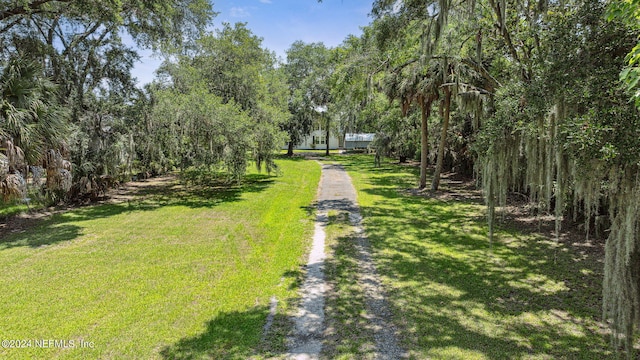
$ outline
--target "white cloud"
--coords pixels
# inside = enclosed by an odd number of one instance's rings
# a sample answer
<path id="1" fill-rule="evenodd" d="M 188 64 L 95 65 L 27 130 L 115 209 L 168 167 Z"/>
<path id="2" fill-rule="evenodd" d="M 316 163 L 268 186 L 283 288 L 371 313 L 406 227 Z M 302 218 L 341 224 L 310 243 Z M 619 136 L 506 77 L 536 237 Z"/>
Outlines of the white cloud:
<path id="1" fill-rule="evenodd" d="M 232 17 L 241 18 L 250 17 L 251 15 L 248 8 L 246 7 L 232 7 L 230 10 L 230 16 Z"/>

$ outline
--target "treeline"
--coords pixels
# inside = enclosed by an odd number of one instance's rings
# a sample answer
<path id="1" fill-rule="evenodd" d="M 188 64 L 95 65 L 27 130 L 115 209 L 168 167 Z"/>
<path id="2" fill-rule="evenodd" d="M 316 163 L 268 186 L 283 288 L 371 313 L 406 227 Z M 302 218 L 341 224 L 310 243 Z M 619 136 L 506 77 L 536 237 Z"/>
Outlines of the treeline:
<path id="1" fill-rule="evenodd" d="M 595 226 L 607 232 L 603 316 L 612 329 L 614 345 L 630 354 L 640 319 L 640 120 L 639 111 L 640 1 L 548 0 L 474 0 L 455 2 L 448 0 L 374 0 L 372 10 L 373 20 L 358 37 L 351 36 L 333 50 L 321 44 L 293 43 L 282 65 L 243 24 L 226 25 L 214 32 L 206 31 L 216 13 L 208 0 L 102 2 L 98 1 L 0 0 L 0 182 L 5 201 L 26 196 L 26 180 L 50 201 L 86 196 L 138 173 L 149 174 L 196 167 L 219 171 L 231 180 L 239 179 L 251 163 L 272 172 L 274 153 L 288 142 L 290 152 L 319 122 L 324 130 L 336 132 L 376 132 L 376 155 L 419 160 L 421 172 L 417 187 L 438 191 L 440 172 L 451 169 L 480 179 L 488 208 L 490 238 L 493 234 L 495 213 L 513 191 L 526 195 L 534 212 L 555 214 L 557 233 L 565 218 L 584 223 L 588 234 Z M 166 59 L 155 81 L 143 89 L 137 88 L 131 70 L 138 57 L 134 46 L 151 48 Z M 427 184 L 427 169 L 431 165 L 436 169 L 431 184 Z M 131 37 L 135 46 L 122 40 Z"/>
<path id="2" fill-rule="evenodd" d="M 224 26 L 214 32 L 206 30 L 215 15 L 211 3 L 204 0 L 143 1 L 109 2 L 97 1 L 0 1 L 0 139 L 2 143 L 0 155 L 0 181 L 5 201 L 35 197 L 47 203 L 94 197 L 119 181 L 193 167 L 217 171 L 230 180 L 238 180 L 251 162 L 268 171 L 275 171 L 274 154 L 285 142 L 284 123 L 289 120 L 289 90 L 284 72 L 278 65 L 274 54 L 263 48 L 261 41 L 242 24 Z M 138 88 L 132 69 L 139 57 L 138 48 L 153 49 L 157 56 L 165 59 L 156 80 L 142 89 Z"/>
<path id="3" fill-rule="evenodd" d="M 341 59 L 335 70 L 331 91 L 334 107 L 342 110 L 341 120 L 377 131 L 376 150 L 399 159 L 414 158 L 421 161 L 420 188 L 427 188 L 427 166 L 434 165 L 435 172 L 430 188 L 437 191 L 441 171 L 446 168 L 476 176 L 481 184 L 488 208 L 489 231 L 492 241 L 496 209 L 505 205 L 508 195 L 515 192 L 526 196 L 534 213 L 556 215 L 556 234 L 566 218 L 584 224 L 587 235 L 595 229 L 608 235 L 606 247 L 603 318 L 612 327 L 612 343 L 632 356 L 634 339 L 640 320 L 640 129 L 638 60 L 640 56 L 640 4 L 637 0 L 613 2 L 588 0 L 542 1 L 501 0 L 449 1 L 375 0 L 373 8 L 374 19 L 361 36 L 347 39 L 336 53 Z"/>

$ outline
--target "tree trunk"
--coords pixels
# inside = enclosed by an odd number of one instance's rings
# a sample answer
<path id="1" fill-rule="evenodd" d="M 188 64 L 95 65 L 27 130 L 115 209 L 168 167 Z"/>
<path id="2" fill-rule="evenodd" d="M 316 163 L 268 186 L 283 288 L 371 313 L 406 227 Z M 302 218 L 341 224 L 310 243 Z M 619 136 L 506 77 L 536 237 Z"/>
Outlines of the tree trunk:
<path id="1" fill-rule="evenodd" d="M 428 140 L 428 119 L 430 115 L 431 105 L 431 101 L 429 101 L 422 96 L 420 103 L 421 109 L 421 153 L 420 176 L 419 189 L 423 189 L 426 187 L 426 183 L 428 160 L 429 147 Z"/>
<path id="2" fill-rule="evenodd" d="M 330 123 L 329 117 L 327 117 L 326 126 L 326 156 L 329 156 L 330 152 L 330 146 L 329 142 L 330 138 L 329 121 Z"/>
<path id="3" fill-rule="evenodd" d="M 289 156 L 289 157 L 293 156 L 293 141 L 290 141 L 288 144 L 287 156 Z"/>
<path id="4" fill-rule="evenodd" d="M 442 130 L 440 142 L 438 152 L 438 156 L 432 184 L 431 189 L 433 191 L 437 191 L 439 186 L 440 179 L 440 175 L 442 168 L 444 155 L 444 151 L 446 143 L 446 138 L 448 129 L 450 114 L 451 93 L 451 89 L 449 87 L 445 87 L 444 112 Z"/>
<path id="5" fill-rule="evenodd" d="M 488 182 L 489 187 L 488 192 L 488 199 L 487 203 L 488 209 L 488 216 L 489 236 L 490 248 L 492 249 L 493 242 L 494 236 L 494 231 L 495 209 L 495 192 L 494 188 L 496 185 L 493 178 L 490 178 Z"/>

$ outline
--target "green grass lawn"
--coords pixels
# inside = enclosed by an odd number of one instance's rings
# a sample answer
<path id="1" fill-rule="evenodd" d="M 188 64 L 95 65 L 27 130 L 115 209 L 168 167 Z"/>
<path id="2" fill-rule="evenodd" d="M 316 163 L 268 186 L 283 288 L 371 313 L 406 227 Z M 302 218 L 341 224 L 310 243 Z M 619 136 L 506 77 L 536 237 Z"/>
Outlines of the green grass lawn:
<path id="1" fill-rule="evenodd" d="M 29 210 L 26 204 L 6 203 L 8 204 L 0 204 L 0 219 L 4 220 L 10 217 L 15 216 L 21 213 L 25 212 Z"/>
<path id="2" fill-rule="evenodd" d="M 580 244 L 555 243 L 547 238 L 504 228 L 498 232 L 492 250 L 489 245 L 484 205 L 470 201 L 445 201 L 411 194 L 405 190 L 417 185 L 417 168 L 387 164 L 380 168 L 374 168 L 372 156 L 336 156 L 332 158 L 344 164 L 353 180 L 379 271 L 389 290 L 389 299 L 396 322 L 402 332 L 402 344 L 416 359 L 600 359 L 613 357 L 598 321 L 601 311 L 602 258 L 581 250 Z M 336 268 L 351 272 L 348 259 L 342 259 Z"/>
<path id="3" fill-rule="evenodd" d="M 294 150 L 294 155 L 313 155 L 324 156 L 326 152 L 326 148 L 319 148 L 321 147 L 314 149 L 298 149 Z M 334 155 L 339 154 L 340 150 L 341 149 L 330 149 L 330 155 Z M 284 155 L 287 154 L 287 150 L 282 150 L 281 149 L 280 154 Z"/>
<path id="4" fill-rule="evenodd" d="M 16 201 L 9 203 L 3 203 L 0 200 L 0 221 L 3 221 L 11 217 L 25 213 L 29 211 L 42 210 L 45 206 L 39 201 L 34 201 L 30 197 L 29 201 L 29 205 L 23 202 Z"/>
<path id="5" fill-rule="evenodd" d="M 374 359 L 374 333 L 366 317 L 365 297 L 361 284 L 357 281 L 360 270 L 358 261 L 357 236 L 355 232 L 355 227 L 351 225 L 348 212 L 331 210 L 328 214 L 328 221 L 325 229 L 326 233 L 326 247 L 327 259 L 325 267 L 325 277 L 329 285 L 325 302 L 326 326 L 330 329 L 325 333 L 329 336 L 325 341 L 322 354 L 328 359 Z"/>
<path id="6" fill-rule="evenodd" d="M 43 358 L 86 359 L 154 359 L 243 358 L 259 355 L 255 349 L 282 351 L 284 337 L 280 336 L 265 348 L 260 342 L 272 295 L 278 299 L 280 312 L 285 311 L 296 294 L 299 269 L 313 230 L 312 215 L 308 209 L 315 196 L 321 170 L 316 162 L 298 160 L 278 160 L 283 176 L 249 175 L 245 185 L 227 189 L 204 187 L 184 188 L 173 184 L 141 194 L 136 200 L 120 204 L 86 207 L 57 215 L 36 227 L 0 240 L 0 314 L 0 339 L 32 340 L 30 348 L 12 349 L 0 348 L 0 358 L 21 359 Z M 66 340 L 67 349 L 48 342 L 49 348 L 36 348 L 43 340 Z M 91 342 L 93 347 L 80 348 L 80 341 Z"/>

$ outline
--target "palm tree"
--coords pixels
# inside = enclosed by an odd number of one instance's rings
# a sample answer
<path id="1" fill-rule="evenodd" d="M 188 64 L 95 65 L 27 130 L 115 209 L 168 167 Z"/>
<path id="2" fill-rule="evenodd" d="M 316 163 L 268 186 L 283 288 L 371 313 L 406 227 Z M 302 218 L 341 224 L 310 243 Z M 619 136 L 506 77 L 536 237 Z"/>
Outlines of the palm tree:
<path id="1" fill-rule="evenodd" d="M 56 98 L 56 87 L 50 80 L 43 76 L 41 68 L 35 63 L 13 57 L 0 71 L 0 137 L 4 139 L 11 139 L 15 146 L 23 149 L 27 163 L 34 164 L 42 160 L 45 150 L 52 148 L 59 149 L 65 147 L 65 139 L 68 132 L 68 127 L 64 111 L 55 102 Z"/>
<path id="2" fill-rule="evenodd" d="M 54 148 L 65 152 L 66 147 L 65 140 L 68 129 L 64 112 L 54 102 L 56 98 L 56 89 L 52 82 L 43 76 L 41 68 L 33 62 L 27 62 L 18 58 L 13 58 L 8 61 L 4 67 L 0 69 L 0 138 L 2 142 L 2 169 L 0 173 L 1 191 L 5 201 L 16 198 L 24 198 L 26 194 L 26 183 L 24 179 L 27 173 L 27 166 L 41 163 L 44 159 L 46 150 Z"/>
<path id="3" fill-rule="evenodd" d="M 403 116 L 407 116 L 412 103 L 417 103 L 421 110 L 421 161 L 420 170 L 419 189 L 424 189 L 426 185 L 429 148 L 429 143 L 428 120 L 431 114 L 432 104 L 440 97 L 440 87 L 443 82 L 443 77 L 439 72 L 440 68 L 433 66 L 434 61 L 424 64 L 417 60 L 412 60 L 397 67 L 389 73 L 383 84 L 383 90 L 390 99 L 398 99 L 401 104 L 402 112 Z"/>

